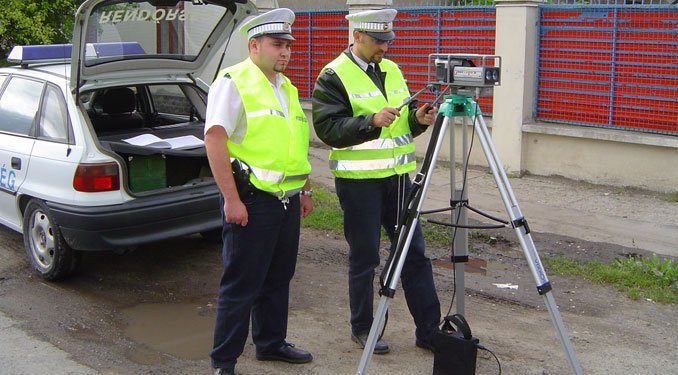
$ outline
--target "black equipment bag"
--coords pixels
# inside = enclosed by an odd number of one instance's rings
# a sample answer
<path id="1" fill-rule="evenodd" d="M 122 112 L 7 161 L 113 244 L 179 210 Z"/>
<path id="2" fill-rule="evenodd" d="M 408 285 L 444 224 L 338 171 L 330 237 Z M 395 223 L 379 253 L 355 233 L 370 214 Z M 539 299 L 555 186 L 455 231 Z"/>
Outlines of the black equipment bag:
<path id="1" fill-rule="evenodd" d="M 455 314 L 445 317 L 441 329 L 436 332 L 433 338 L 434 354 L 434 358 L 433 375 L 474 375 L 475 373 L 477 352 L 479 339 L 473 337 L 471 330 L 465 318 L 460 314 Z"/>

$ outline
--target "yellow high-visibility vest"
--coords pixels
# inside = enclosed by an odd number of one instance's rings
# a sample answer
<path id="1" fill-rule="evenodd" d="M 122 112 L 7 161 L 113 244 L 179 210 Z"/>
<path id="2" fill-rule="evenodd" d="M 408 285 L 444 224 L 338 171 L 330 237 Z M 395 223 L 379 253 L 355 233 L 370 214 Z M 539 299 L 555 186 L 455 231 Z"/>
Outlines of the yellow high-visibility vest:
<path id="1" fill-rule="evenodd" d="M 311 170 L 308 160 L 309 136 L 309 125 L 298 98 L 298 92 L 287 77 L 283 76 L 284 82 L 281 87 L 287 94 L 289 102 L 288 115 L 286 119 L 283 109 L 272 88 L 270 82 L 259 68 L 249 59 L 220 71 L 220 76 L 229 74 L 242 100 L 247 123 L 247 130 L 242 142 L 238 144 L 228 141 L 227 146 L 231 157 L 246 163 L 251 168 L 250 181 L 257 188 L 282 198 L 296 194 L 304 185 Z"/>
<path id="2" fill-rule="evenodd" d="M 344 148 L 332 148 L 329 155 L 330 169 L 335 176 L 340 178 L 363 179 L 381 178 L 408 173 L 416 168 L 414 141 L 408 124 L 409 110 L 406 105 L 401 111 L 399 117 L 388 127 L 381 128 L 380 138 L 357 145 Z M 395 63 L 387 59 L 383 59 L 379 65 L 382 72 L 386 72 L 385 89 L 388 101 L 371 79 L 367 79 L 363 70 L 349 58 L 346 54 L 342 54 L 322 69 L 332 69 L 342 82 L 347 92 L 354 115 L 367 115 L 376 113 L 385 107 L 398 107 L 410 94 L 401 72 Z"/>

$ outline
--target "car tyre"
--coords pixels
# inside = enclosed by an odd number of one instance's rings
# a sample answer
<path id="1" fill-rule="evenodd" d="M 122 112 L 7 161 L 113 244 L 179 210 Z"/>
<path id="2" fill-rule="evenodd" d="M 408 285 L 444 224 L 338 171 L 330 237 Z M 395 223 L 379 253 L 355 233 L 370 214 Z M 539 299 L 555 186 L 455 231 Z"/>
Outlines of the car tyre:
<path id="1" fill-rule="evenodd" d="M 70 275 L 77 270 L 80 260 L 80 254 L 69 247 L 61 234 L 60 227 L 54 220 L 48 207 L 43 201 L 36 199 L 31 199 L 24 210 L 23 225 L 23 234 L 25 249 L 32 267 L 43 280 L 57 280 Z"/>

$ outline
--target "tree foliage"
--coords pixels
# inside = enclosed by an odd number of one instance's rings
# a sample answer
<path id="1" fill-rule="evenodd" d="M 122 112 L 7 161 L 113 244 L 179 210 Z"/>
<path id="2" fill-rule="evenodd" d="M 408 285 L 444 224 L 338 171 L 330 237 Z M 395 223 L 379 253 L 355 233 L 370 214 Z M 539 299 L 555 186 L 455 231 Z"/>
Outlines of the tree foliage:
<path id="1" fill-rule="evenodd" d="M 2 10 L 0 10 L 0 53 L 2 53 L 3 60 L 14 45 L 66 43 L 71 40 L 75 9 L 80 1 L 72 0 L 2 0 Z"/>

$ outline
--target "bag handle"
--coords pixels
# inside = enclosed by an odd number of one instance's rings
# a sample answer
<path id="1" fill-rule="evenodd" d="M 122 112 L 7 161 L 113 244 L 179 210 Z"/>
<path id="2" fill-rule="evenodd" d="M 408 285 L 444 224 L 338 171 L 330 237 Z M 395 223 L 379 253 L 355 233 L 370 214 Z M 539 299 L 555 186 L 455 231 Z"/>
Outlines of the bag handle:
<path id="1" fill-rule="evenodd" d="M 443 325 L 443 329 L 458 331 L 462 333 L 465 339 L 469 340 L 473 337 L 471 329 L 468 323 L 462 314 L 455 314 L 453 315 L 449 315 L 444 318 L 445 322 Z"/>

